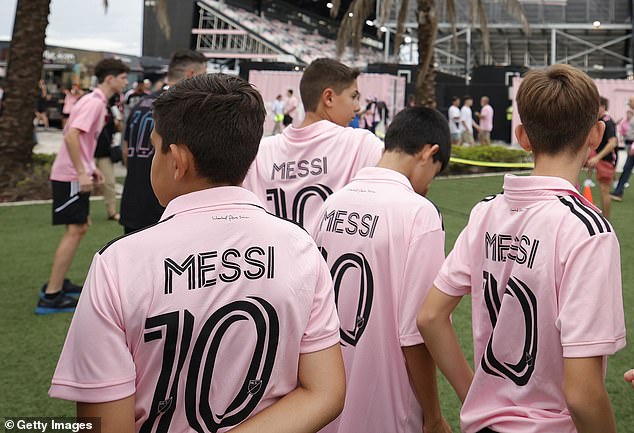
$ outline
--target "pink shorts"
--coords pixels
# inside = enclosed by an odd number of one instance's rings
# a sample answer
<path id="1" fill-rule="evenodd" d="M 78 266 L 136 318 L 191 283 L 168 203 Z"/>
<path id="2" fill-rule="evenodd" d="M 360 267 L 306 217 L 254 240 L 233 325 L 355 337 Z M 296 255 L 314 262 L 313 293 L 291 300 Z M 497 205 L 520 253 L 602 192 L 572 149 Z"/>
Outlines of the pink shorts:
<path id="1" fill-rule="evenodd" d="M 607 161 L 601 160 L 596 166 L 596 176 L 597 180 L 601 183 L 612 183 L 615 172 L 615 168 L 613 164 Z"/>

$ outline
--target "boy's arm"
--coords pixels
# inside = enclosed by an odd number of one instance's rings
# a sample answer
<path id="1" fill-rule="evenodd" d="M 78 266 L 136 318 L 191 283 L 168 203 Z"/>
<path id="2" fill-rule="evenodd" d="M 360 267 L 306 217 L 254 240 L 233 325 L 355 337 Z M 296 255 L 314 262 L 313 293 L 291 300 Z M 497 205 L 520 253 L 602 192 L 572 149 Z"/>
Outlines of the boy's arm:
<path id="1" fill-rule="evenodd" d="M 85 168 L 81 159 L 81 154 L 79 136 L 81 132 L 78 128 L 69 128 L 69 130 L 65 136 L 64 139 L 70 158 L 77 173 L 81 192 L 90 192 L 93 187 L 93 181 L 90 175 L 87 173 Z"/>
<path id="2" fill-rule="evenodd" d="M 424 422 L 424 433 L 450 433 L 451 429 L 441 414 L 436 378 L 436 365 L 425 344 L 403 347 L 401 347 L 405 358 L 408 375 L 412 384 L 418 401 L 422 409 Z"/>
<path id="3" fill-rule="evenodd" d="M 337 344 L 317 352 L 300 354 L 298 376 L 298 387 L 277 402 L 233 429 L 233 433 L 289 433 L 316 432 L 336 418 L 342 410 L 345 398 L 345 374 L 340 346 Z"/>
<path id="4" fill-rule="evenodd" d="M 585 358 L 564 358 L 564 380 L 563 389 L 567 405 L 578 433 L 602 432 L 609 433 L 616 433 L 616 428 L 614 416 L 604 383 L 603 374 L 603 356 Z"/>
<path id="5" fill-rule="evenodd" d="M 133 433 L 135 429 L 135 395 L 130 396 L 116 401 L 101 403 L 85 403 L 77 402 L 76 410 L 78 418 L 99 418 L 101 425 L 101 433 Z"/>
<path id="6" fill-rule="evenodd" d="M 453 326 L 450 319 L 452 313 L 463 297 L 457 296 L 450 296 L 440 291 L 437 287 L 433 286 L 430 290 L 417 317 L 417 324 L 427 347 L 437 364 L 456 392 L 460 400 L 464 402 L 473 377 L 473 371 L 468 364 L 460 346 Z"/>

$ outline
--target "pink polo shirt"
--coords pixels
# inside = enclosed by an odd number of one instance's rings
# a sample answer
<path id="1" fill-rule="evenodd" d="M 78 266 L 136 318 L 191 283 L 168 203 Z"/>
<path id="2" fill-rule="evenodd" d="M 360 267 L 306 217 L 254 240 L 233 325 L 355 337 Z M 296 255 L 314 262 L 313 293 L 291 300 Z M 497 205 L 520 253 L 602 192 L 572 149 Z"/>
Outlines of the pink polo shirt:
<path id="1" fill-rule="evenodd" d="M 619 244 L 612 227 L 594 206 L 585 200 L 568 181 L 555 177 L 505 175 L 503 194 L 488 197 L 474 207 L 467 226 L 460 235 L 434 283 L 442 291 L 451 296 L 471 295 L 474 344 L 475 376 L 461 412 L 462 431 L 473 433 L 487 426 L 498 432 L 537 433 L 576 433 L 563 393 L 563 359 L 611 355 L 625 346 L 625 334 Z"/>
<path id="2" fill-rule="evenodd" d="M 491 105 L 487 104 L 481 108 L 479 121 L 479 125 L 481 130 L 491 132 L 493 128 L 493 117 L 494 113 L 493 109 Z"/>
<path id="3" fill-rule="evenodd" d="M 53 397 L 82 402 L 108 402 L 135 394 L 136 430 L 181 432 L 198 430 L 224 432 L 277 401 L 296 387 L 299 355 L 324 349 L 339 343 L 339 332 L 331 280 L 327 267 L 313 241 L 304 230 L 264 211 L 253 194 L 239 187 L 219 187 L 180 196 L 169 203 L 160 223 L 114 241 L 95 255 L 48 394 Z"/>
<path id="4" fill-rule="evenodd" d="M 435 206 L 425 198 L 415 193 L 408 179 L 398 172 L 389 169 L 372 167 L 361 169 L 349 184 L 331 196 L 324 204 L 314 231 L 315 242 L 324 250 L 335 284 L 334 289 L 341 326 L 341 342 L 347 378 L 347 392 L 345 406 L 342 415 L 323 429 L 322 433 L 353 432 L 376 433 L 420 433 L 422 429 L 422 412 L 409 380 L 402 348 L 424 343 L 416 325 L 416 314 L 444 259 L 444 235 L 441 219 Z"/>
<path id="5" fill-rule="evenodd" d="M 287 127 L 281 134 L 264 138 L 261 142 L 259 151 L 244 181 L 244 187 L 254 192 L 269 211 L 281 217 L 292 220 L 305 227 L 310 227 L 324 201 L 328 196 L 348 183 L 360 168 L 375 165 L 379 161 L 383 148 L 382 141 L 367 130 L 342 127 L 326 120 L 322 120 L 303 128 Z"/>
<path id="6" fill-rule="evenodd" d="M 94 159 L 94 154 L 97 142 L 97 138 L 101 131 L 105 122 L 107 99 L 104 93 L 98 87 L 93 92 L 83 97 L 76 103 L 71 111 L 69 118 L 64 131 L 64 137 L 71 128 L 77 128 L 80 132 L 79 137 L 81 157 L 84 168 L 89 175 L 93 173 L 96 167 Z M 78 180 L 77 171 L 71 159 L 65 142 L 61 147 L 52 166 L 50 178 L 52 180 L 69 182 Z"/>

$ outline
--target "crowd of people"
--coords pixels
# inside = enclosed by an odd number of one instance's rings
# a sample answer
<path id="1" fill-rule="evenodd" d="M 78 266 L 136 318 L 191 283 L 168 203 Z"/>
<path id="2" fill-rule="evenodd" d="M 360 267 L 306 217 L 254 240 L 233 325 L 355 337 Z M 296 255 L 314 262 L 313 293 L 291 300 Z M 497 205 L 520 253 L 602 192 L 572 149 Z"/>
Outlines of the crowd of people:
<path id="1" fill-rule="evenodd" d="M 481 110 L 474 115 L 479 119 L 479 123 L 474 121 L 472 108 L 473 104 L 473 98 L 470 94 L 463 97 L 463 106 L 460 108 L 461 99 L 457 96 L 453 96 L 451 100 L 451 104 L 448 110 L 448 119 L 451 136 L 451 141 L 453 145 L 457 145 L 472 146 L 476 144 L 474 137 L 474 128 L 478 134 L 478 144 L 483 145 L 491 145 L 491 133 L 493 129 L 493 121 L 494 111 L 492 107 L 489 103 L 489 97 L 485 96 L 481 97 L 480 102 Z"/>
<path id="2" fill-rule="evenodd" d="M 101 418 L 102 432 L 161 431 L 310 432 L 449 432 L 435 382 L 437 365 L 462 401 L 461 429 L 467 433 L 615 431 L 615 420 L 604 382 L 606 357 L 625 347 L 625 332 L 619 243 L 610 223 L 574 186 L 584 165 L 597 167 L 609 152 L 607 104 L 588 75 L 565 64 L 528 72 L 519 89 L 516 100 L 522 123 L 515 131 L 521 147 L 534 153 L 535 168 L 530 176 L 505 175 L 504 193 L 486 197 L 472 209 L 469 221 L 446 258 L 442 215 L 425 196 L 434 178 L 448 165 L 452 144 L 473 143 L 472 126 L 486 142 L 494 111 L 482 96 L 478 124 L 471 116 L 472 97 L 454 98 L 448 119 L 433 108 L 408 107 L 392 118 L 382 141 L 370 129 L 348 127 L 362 109 L 356 71 L 333 59 L 316 59 L 303 73 L 299 91 L 306 116 L 293 123 L 293 91 L 278 96 L 273 111 L 281 133 L 262 138 L 266 109 L 260 94 L 245 80 L 224 74 L 205 74 L 205 57 L 192 51 L 173 55 L 164 87 L 154 94 L 141 95 L 125 121 L 123 153 L 128 169 L 119 217 L 126 233 L 96 253 L 83 288 L 64 278 L 89 222 L 88 194 L 104 177 L 94 158 L 98 135 L 108 117 L 115 132 L 122 117 L 106 108 L 127 85 L 127 66 L 111 58 L 96 65 L 97 88 L 74 103 L 64 131 L 64 144 L 53 165 L 53 223 L 66 225 L 50 276 L 39 297 L 37 312 L 76 311 L 49 390 L 50 396 L 77 402 L 77 416 Z M 476 365 L 470 366 L 457 340 L 450 316 L 464 295 L 470 295 Z M 634 386 L 633 369 L 623 376 Z"/>

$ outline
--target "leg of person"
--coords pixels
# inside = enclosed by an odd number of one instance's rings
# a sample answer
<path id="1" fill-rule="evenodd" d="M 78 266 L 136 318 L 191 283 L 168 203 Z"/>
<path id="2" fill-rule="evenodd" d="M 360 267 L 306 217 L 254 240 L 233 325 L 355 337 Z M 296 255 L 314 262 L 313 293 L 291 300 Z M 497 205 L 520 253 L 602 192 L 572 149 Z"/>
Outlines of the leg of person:
<path id="1" fill-rule="evenodd" d="M 480 134 L 480 143 L 481 145 L 485 145 L 487 146 L 491 144 L 490 135 L 490 131 L 483 131 L 481 130 L 479 134 Z"/>
<path id="2" fill-rule="evenodd" d="M 116 199 L 115 184 L 114 165 L 109 157 L 101 157 L 96 159 L 97 166 L 103 174 L 104 178 L 103 192 L 104 196 L 104 201 L 107 213 L 107 218 L 110 220 L 119 220 L 119 215 L 116 210 Z"/>
<path id="3" fill-rule="evenodd" d="M 73 311 L 77 301 L 71 296 L 78 296 L 81 291 L 81 286 L 74 285 L 64 277 L 71 264 L 78 245 L 86 232 L 88 227 L 89 201 L 89 194 L 79 193 L 79 182 L 64 182 L 52 181 L 53 197 L 53 225 L 66 225 L 66 230 L 62 237 L 56 250 L 50 276 L 48 282 L 43 285 L 36 310 L 36 314 L 46 314 L 64 311 Z"/>
<path id="4" fill-rule="evenodd" d="M 596 177 L 599 184 L 601 196 L 602 206 L 601 206 L 603 215 L 609 219 L 610 215 L 611 205 L 610 189 L 613 181 L 615 169 L 611 162 L 601 160 L 596 167 Z"/>
<path id="5" fill-rule="evenodd" d="M 610 194 L 612 198 L 617 201 L 621 201 L 624 194 L 625 186 L 629 180 L 631 175 L 632 170 L 634 167 L 634 155 L 631 155 L 628 151 L 628 155 L 618 182 L 617 186 Z"/>

